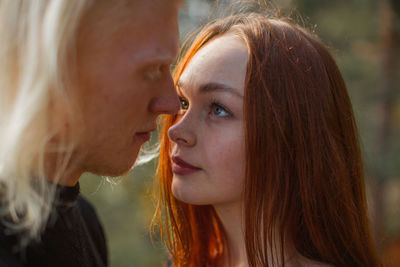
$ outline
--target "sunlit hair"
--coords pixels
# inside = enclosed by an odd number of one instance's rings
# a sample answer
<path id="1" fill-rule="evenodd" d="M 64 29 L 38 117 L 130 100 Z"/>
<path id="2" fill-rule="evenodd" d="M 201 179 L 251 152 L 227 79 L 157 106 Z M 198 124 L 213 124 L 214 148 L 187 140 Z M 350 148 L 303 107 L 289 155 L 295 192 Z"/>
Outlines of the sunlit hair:
<path id="1" fill-rule="evenodd" d="M 242 38 L 248 48 L 249 57 L 245 84 L 244 105 L 246 156 L 246 174 L 244 192 L 245 239 L 249 266 L 285 266 L 287 248 L 292 244 L 298 253 L 309 259 L 338 266 L 381 266 L 373 242 L 367 212 L 363 168 L 356 126 L 352 108 L 343 79 L 332 57 L 318 38 L 301 27 L 280 19 L 270 19 L 261 14 L 252 13 L 244 15 L 235 15 L 212 22 L 203 27 L 191 43 L 185 44 L 174 72 L 174 78 L 176 83 L 188 63 L 199 50 L 214 38 L 231 31 Z M 172 175 L 169 153 L 171 144 L 166 131 L 174 123 L 175 117 L 166 115 L 161 135 L 161 151 L 158 171 L 159 201 L 156 213 L 162 236 L 173 257 L 174 266 L 219 266 L 227 254 L 226 237 L 222 225 L 213 207 L 192 205 L 181 202 L 172 195 L 171 188 Z"/>
<path id="2" fill-rule="evenodd" d="M 68 74 L 67 60 L 69 47 L 73 45 L 80 19 L 92 1 L 88 0 L 70 1 L 56 1 L 6 0 L 0 2 L 0 147 L 0 183 L 1 221 L 7 228 L 9 232 L 23 232 L 22 241 L 24 245 L 31 239 L 37 237 L 47 221 L 50 209 L 53 202 L 55 189 L 46 180 L 44 170 L 44 160 L 46 152 L 67 154 L 71 152 L 72 145 L 68 140 L 67 136 L 60 135 L 59 131 L 51 126 L 49 122 L 49 107 L 57 99 L 56 105 L 68 108 L 69 102 L 66 93 Z M 64 157 L 56 165 L 55 180 L 65 168 L 69 156 Z M 58 147 L 50 147 L 50 141 L 58 131 Z"/>

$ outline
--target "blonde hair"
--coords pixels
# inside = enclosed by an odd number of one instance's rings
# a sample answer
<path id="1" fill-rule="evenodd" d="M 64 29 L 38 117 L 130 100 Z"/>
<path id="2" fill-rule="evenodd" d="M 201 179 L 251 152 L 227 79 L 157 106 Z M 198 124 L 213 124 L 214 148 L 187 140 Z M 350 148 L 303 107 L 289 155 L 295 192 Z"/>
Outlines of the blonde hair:
<path id="1" fill-rule="evenodd" d="M 71 110 L 66 92 L 68 50 L 73 44 L 80 21 L 85 11 L 94 2 L 90 0 L 54 0 L 50 1 L 42 0 L 0 0 L 0 7 L 0 164 L 0 195 L 1 207 L 0 211 L 1 223 L 6 226 L 9 232 L 16 233 L 23 233 L 20 245 L 26 245 L 32 238 L 37 238 L 46 225 L 55 196 L 55 186 L 47 181 L 44 170 L 44 159 L 47 152 L 71 155 L 73 143 L 65 136 L 57 136 L 57 144 L 62 144 L 54 148 L 50 146 L 50 140 L 55 137 L 57 129 L 52 129 L 49 119 L 48 109 L 54 95 L 63 100 L 56 105 L 64 105 Z M 56 172 L 54 180 L 64 171 L 69 157 L 60 157 L 56 165 Z"/>

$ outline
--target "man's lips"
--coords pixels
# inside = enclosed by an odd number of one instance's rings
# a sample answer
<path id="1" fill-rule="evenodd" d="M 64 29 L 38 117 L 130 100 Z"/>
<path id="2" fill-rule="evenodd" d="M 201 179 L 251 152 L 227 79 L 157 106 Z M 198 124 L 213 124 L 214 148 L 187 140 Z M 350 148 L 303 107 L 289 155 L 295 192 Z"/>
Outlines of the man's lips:
<path id="1" fill-rule="evenodd" d="M 145 142 L 149 140 L 151 136 L 151 132 L 155 130 L 156 129 L 150 129 L 152 130 L 141 132 L 137 132 L 135 135 L 141 139 L 141 140 Z"/>
<path id="2" fill-rule="evenodd" d="M 151 136 L 151 132 L 139 132 L 135 134 L 140 139 L 144 142 L 148 141 L 149 140 Z"/>
<path id="3" fill-rule="evenodd" d="M 173 173 L 180 175 L 187 175 L 201 170 L 201 168 L 196 167 L 188 163 L 183 160 L 178 156 L 172 156 L 172 162 L 173 160 L 172 169 Z"/>

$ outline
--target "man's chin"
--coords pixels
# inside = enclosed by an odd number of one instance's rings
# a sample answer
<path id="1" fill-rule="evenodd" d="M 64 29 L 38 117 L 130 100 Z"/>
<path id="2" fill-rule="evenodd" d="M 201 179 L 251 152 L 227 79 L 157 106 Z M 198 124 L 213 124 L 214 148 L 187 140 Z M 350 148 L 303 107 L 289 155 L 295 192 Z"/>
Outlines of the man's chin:
<path id="1" fill-rule="evenodd" d="M 139 153 L 138 154 L 138 150 L 136 153 L 127 157 L 121 158 L 120 155 L 119 155 L 113 159 L 110 159 L 108 163 L 99 164 L 99 166 L 98 166 L 92 170 L 89 171 L 98 175 L 110 177 L 118 177 L 126 175 L 134 166 Z"/>

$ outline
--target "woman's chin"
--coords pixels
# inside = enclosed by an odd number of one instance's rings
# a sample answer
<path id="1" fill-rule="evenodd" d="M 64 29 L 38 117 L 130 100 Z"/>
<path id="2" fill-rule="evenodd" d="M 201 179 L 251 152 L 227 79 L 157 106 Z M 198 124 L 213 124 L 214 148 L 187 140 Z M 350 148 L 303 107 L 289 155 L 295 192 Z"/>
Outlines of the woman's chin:
<path id="1" fill-rule="evenodd" d="M 172 186 L 172 193 L 174 197 L 178 200 L 187 204 L 196 205 L 206 205 L 210 204 L 208 200 L 207 202 L 207 197 L 201 195 L 202 190 L 196 189 L 192 190 L 181 185 L 177 185 L 177 183 L 173 183 Z"/>

